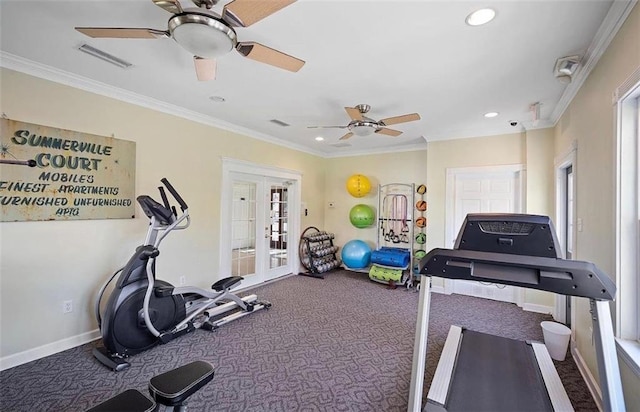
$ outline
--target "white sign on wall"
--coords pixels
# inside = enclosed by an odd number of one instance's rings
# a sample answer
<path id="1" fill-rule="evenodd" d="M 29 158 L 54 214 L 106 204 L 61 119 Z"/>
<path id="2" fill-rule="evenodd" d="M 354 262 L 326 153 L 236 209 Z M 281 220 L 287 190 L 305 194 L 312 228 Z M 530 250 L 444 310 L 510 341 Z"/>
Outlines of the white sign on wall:
<path id="1" fill-rule="evenodd" d="M 136 149 L 135 142 L 16 121 L 2 118 L 0 122 L 0 158 L 6 160 L 33 160 L 36 167 L 31 167 L 0 163 L 0 201 L 1 221 L 17 221 L 133 218 L 135 209 L 135 165 Z"/>

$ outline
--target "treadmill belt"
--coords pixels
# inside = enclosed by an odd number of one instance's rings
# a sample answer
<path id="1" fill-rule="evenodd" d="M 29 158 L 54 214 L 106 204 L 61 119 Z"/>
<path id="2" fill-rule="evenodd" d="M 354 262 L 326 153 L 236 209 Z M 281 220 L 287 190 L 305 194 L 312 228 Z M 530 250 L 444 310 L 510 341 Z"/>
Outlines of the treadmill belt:
<path id="1" fill-rule="evenodd" d="M 522 411 L 544 411 L 553 409 L 532 349 L 526 342 L 490 335 L 465 329 L 452 380 L 446 407 L 447 411 L 503 411 L 507 412 Z"/>

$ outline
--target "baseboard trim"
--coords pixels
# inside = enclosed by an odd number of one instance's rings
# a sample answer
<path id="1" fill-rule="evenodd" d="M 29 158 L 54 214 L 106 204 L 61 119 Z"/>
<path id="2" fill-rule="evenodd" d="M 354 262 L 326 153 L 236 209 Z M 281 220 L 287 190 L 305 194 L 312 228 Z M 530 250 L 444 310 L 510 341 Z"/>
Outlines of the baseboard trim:
<path id="1" fill-rule="evenodd" d="M 542 305 L 527 303 L 523 303 L 521 307 L 525 311 L 526 311 L 545 314 L 552 314 L 554 309 L 553 307 Z"/>
<path id="2" fill-rule="evenodd" d="M 580 373 L 582 376 L 598 408 L 598 410 L 603 411 L 602 395 L 599 386 L 580 353 L 574 341 L 572 339 L 571 344 L 571 353 Z"/>
<path id="3" fill-rule="evenodd" d="M 100 333 L 98 329 L 77 335 L 44 345 L 8 356 L 0 358 L 0 371 L 1 371 L 55 354 L 78 346 L 100 338 Z"/>

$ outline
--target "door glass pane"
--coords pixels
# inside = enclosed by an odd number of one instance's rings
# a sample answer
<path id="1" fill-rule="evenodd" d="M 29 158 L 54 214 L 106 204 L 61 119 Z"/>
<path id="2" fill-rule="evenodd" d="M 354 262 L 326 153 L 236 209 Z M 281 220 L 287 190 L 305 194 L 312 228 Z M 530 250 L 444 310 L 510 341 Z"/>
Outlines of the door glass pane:
<path id="1" fill-rule="evenodd" d="M 233 185 L 232 210 L 232 231 L 231 235 L 232 243 L 232 275 L 244 276 L 256 273 L 256 204 L 256 183 L 248 182 L 235 181 Z"/>
<path id="2" fill-rule="evenodd" d="M 565 247 L 566 253 L 566 259 L 572 259 L 573 251 L 572 249 L 573 245 L 573 208 L 574 210 L 573 201 L 574 203 L 573 194 L 574 190 L 573 185 L 574 185 L 573 176 L 572 166 L 565 168 L 566 172 L 566 220 L 566 237 L 565 235 L 566 243 Z"/>
<path id="3" fill-rule="evenodd" d="M 288 210 L 287 205 L 288 197 L 287 186 L 280 184 L 272 184 L 270 187 L 270 201 L 269 216 L 270 220 L 269 229 L 269 268 L 271 269 L 287 265 L 287 240 Z"/>

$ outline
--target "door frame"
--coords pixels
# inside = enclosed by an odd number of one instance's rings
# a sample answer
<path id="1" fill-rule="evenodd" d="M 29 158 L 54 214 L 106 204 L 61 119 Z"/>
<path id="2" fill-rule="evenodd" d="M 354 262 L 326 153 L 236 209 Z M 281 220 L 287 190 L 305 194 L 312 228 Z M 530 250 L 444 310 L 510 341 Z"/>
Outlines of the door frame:
<path id="1" fill-rule="evenodd" d="M 445 247 L 452 248 L 457 237 L 459 228 L 454 228 L 455 212 L 455 199 L 456 193 L 455 189 L 456 179 L 461 175 L 476 175 L 480 177 L 484 175 L 507 174 L 513 174 L 515 178 L 515 188 L 516 192 L 515 197 L 514 213 L 523 213 L 525 205 L 525 195 L 526 169 L 524 164 L 513 164 L 509 165 L 481 166 L 474 167 L 446 168 L 445 205 Z M 524 288 L 516 288 L 515 297 L 515 302 L 518 306 L 522 307 L 524 303 Z M 444 294 L 452 294 L 454 287 L 453 280 L 444 278 Z"/>
<path id="2" fill-rule="evenodd" d="M 295 235 L 301 232 L 301 193 L 302 173 L 297 171 L 271 166 L 258 164 L 246 161 L 222 157 L 222 179 L 220 201 L 219 262 L 219 274 L 231 273 L 231 252 L 232 242 L 223 240 L 231 231 L 231 221 L 232 211 L 230 206 L 232 202 L 232 173 L 241 173 L 269 179 L 270 178 L 282 179 L 292 182 L 288 189 L 288 196 L 289 200 L 287 246 L 289 258 L 287 263 L 291 273 L 298 273 L 300 269 L 298 250 L 299 238 Z"/>
<path id="3" fill-rule="evenodd" d="M 576 256 L 577 238 L 576 212 L 577 178 L 577 143 L 574 139 L 566 153 L 555 159 L 554 163 L 555 183 L 555 219 L 557 236 L 562 249 L 562 254 L 566 259 L 566 251 L 564 247 L 566 240 L 564 230 L 558 231 L 558 228 L 562 228 L 566 226 L 567 218 L 565 211 L 566 193 L 566 188 L 564 172 L 567 167 L 572 166 L 573 182 L 573 214 L 574 218 L 573 227 L 573 242 L 572 246 L 573 256 Z M 572 299 L 572 307 L 575 307 L 575 299 L 561 294 L 555 294 L 554 310 L 553 317 L 557 322 L 566 323 L 567 317 L 566 309 L 567 305 L 566 299 Z M 572 339 L 575 339 L 575 310 L 572 310 L 571 317 Z"/>

